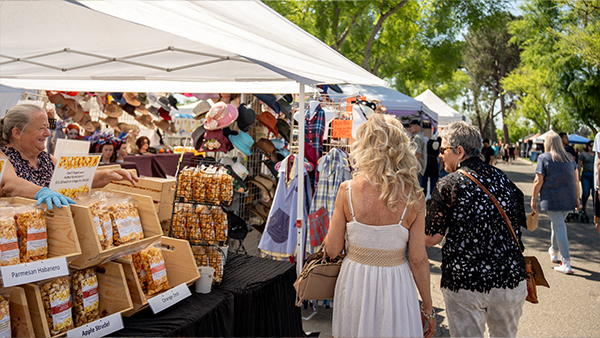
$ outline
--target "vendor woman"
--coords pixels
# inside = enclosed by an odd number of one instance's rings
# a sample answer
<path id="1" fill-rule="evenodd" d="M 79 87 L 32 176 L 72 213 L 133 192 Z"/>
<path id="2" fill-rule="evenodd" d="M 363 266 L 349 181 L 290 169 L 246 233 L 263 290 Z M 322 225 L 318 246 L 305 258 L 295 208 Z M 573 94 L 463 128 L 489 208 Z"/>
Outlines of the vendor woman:
<path id="1" fill-rule="evenodd" d="M 53 205 L 60 207 L 69 203 L 74 204 L 72 200 L 48 188 L 58 159 L 45 152 L 45 142 L 50 133 L 48 120 L 46 112 L 38 106 L 29 104 L 22 104 L 14 107 L 7 111 L 6 116 L 0 119 L 0 159 L 8 158 L 7 165 L 0 186 L 0 196 L 18 196 L 37 199 L 38 204 L 46 202 L 50 210 Z M 122 169 L 96 171 L 91 188 L 101 188 L 113 181 L 127 180 L 133 184 L 139 180 L 136 176 Z"/>

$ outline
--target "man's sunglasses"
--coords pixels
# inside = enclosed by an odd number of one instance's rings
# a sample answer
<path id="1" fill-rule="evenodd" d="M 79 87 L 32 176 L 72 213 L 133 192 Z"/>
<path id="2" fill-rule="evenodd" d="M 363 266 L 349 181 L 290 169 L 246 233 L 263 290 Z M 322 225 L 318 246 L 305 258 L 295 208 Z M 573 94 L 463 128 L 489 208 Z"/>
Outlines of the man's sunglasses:
<path id="1" fill-rule="evenodd" d="M 443 155 L 444 155 L 444 153 L 448 150 L 454 148 L 452 147 L 440 147 L 440 154 Z"/>

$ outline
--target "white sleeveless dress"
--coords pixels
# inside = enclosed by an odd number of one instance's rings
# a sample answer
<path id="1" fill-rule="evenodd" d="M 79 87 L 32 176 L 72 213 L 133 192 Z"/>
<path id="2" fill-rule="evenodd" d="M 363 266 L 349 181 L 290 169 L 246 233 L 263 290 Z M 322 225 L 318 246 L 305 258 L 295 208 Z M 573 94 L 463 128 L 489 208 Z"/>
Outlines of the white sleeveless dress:
<path id="1" fill-rule="evenodd" d="M 347 223 L 348 256 L 344 259 L 335 288 L 332 329 L 333 336 L 337 338 L 346 337 L 423 337 L 423 330 L 421 324 L 419 304 L 416 287 L 410 267 L 403 257 L 395 257 L 396 263 L 400 260 L 400 265 L 390 266 L 378 266 L 365 263 L 364 257 L 360 259 L 361 263 L 352 260 L 352 249 L 360 248 L 355 251 L 370 252 L 372 257 L 373 252 L 395 251 L 387 254 L 396 255 L 406 249 L 410 232 L 402 224 L 402 220 L 396 224 L 381 226 L 371 226 L 358 222 L 354 216 L 349 184 L 348 183 L 350 208 L 353 220 Z M 406 211 L 406 207 L 401 217 L 403 218 Z"/>

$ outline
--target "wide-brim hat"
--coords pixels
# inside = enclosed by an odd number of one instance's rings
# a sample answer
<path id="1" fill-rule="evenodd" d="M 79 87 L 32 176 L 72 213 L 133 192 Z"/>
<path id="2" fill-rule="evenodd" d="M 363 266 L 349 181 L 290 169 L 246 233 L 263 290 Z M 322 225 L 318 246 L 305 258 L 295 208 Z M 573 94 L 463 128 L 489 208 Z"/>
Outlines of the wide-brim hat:
<path id="1" fill-rule="evenodd" d="M 231 167 L 234 172 L 237 176 L 243 180 L 246 180 L 247 176 L 248 178 L 249 173 L 246 167 L 241 164 L 242 163 L 236 162 Z"/>
<path id="2" fill-rule="evenodd" d="M 262 173 L 257 175 L 253 178 L 248 181 L 248 183 L 251 183 L 255 185 L 260 189 L 268 194 L 272 201 L 273 197 L 274 199 L 276 187 L 276 182 L 271 179 L 270 177 L 265 174 L 262 174 Z"/>
<path id="3" fill-rule="evenodd" d="M 255 146 L 261 149 L 264 154 L 274 162 L 278 162 L 276 154 L 276 150 L 275 147 L 271 141 L 265 138 L 261 138 L 259 141 L 255 142 Z"/>
<path id="4" fill-rule="evenodd" d="M 177 106 L 178 101 L 177 100 L 171 93 L 167 98 L 168 102 L 169 105 L 177 110 L 179 110 Z"/>
<path id="5" fill-rule="evenodd" d="M 223 135 L 223 129 L 218 129 L 216 130 L 207 130 L 204 134 L 204 140 L 200 147 L 199 151 L 216 152 L 222 152 L 226 153 L 232 148 L 231 143 L 228 138 Z"/>
<path id="6" fill-rule="evenodd" d="M 150 105 L 148 105 L 147 108 L 150 113 L 157 117 L 161 116 L 159 114 L 159 109 L 157 107 Z"/>
<path id="7" fill-rule="evenodd" d="M 141 102 L 137 100 L 137 93 L 133 92 L 125 92 L 124 94 L 123 92 L 123 97 L 127 103 L 135 107 L 141 105 Z"/>
<path id="8" fill-rule="evenodd" d="M 89 132 L 95 132 L 96 130 L 96 126 L 93 124 L 91 119 L 88 114 L 84 114 L 84 116 L 80 122 L 79 123 L 84 129 L 85 130 Z"/>
<path id="9" fill-rule="evenodd" d="M 193 108 L 193 113 L 195 114 L 194 119 L 201 119 L 205 117 L 205 116 L 209 111 L 213 105 L 213 103 L 211 99 L 207 99 L 209 100 L 200 100 L 197 105 Z"/>
<path id="10" fill-rule="evenodd" d="M 141 104 L 146 105 L 150 102 L 148 100 L 147 97 L 147 93 L 137 93 L 137 99 Z"/>
<path id="11" fill-rule="evenodd" d="M 118 103 L 121 105 L 125 105 L 127 103 L 124 97 L 123 98 L 123 93 L 111 92 L 110 94 L 113 99 Z"/>
<path id="12" fill-rule="evenodd" d="M 108 104 L 105 105 L 105 113 L 108 117 L 117 118 L 121 116 L 122 116 L 123 111 L 122 110 L 115 101 L 113 101 Z"/>
<path id="13" fill-rule="evenodd" d="M 74 114 L 73 119 L 74 121 L 79 123 L 80 122 L 84 119 L 85 112 L 82 107 L 81 107 L 78 103 L 75 112 L 75 116 Z"/>
<path id="14" fill-rule="evenodd" d="M 276 114 L 280 114 L 280 107 L 278 102 L 277 104 L 277 99 L 275 95 L 273 94 L 252 94 L 272 109 Z"/>
<path id="15" fill-rule="evenodd" d="M 102 118 L 101 119 L 101 120 L 111 127 L 116 128 L 117 128 L 119 123 L 118 118 L 114 117 L 106 116 L 108 117 Z"/>
<path id="16" fill-rule="evenodd" d="M 278 135 L 277 120 L 271 113 L 267 112 L 263 112 L 262 114 L 256 116 L 256 119 L 264 125 L 269 131 L 275 135 Z"/>
<path id="17" fill-rule="evenodd" d="M 237 118 L 239 114 L 237 108 L 230 104 L 226 104 L 222 102 L 218 102 L 212 107 L 206 115 L 206 119 L 204 125 L 207 130 L 213 130 L 222 129 L 228 126 L 234 122 Z"/>
<path id="18" fill-rule="evenodd" d="M 239 115 L 237 119 L 237 125 L 239 130 L 244 131 L 249 131 L 256 120 L 256 115 L 254 110 L 246 106 L 245 104 L 241 104 L 238 109 Z"/>
<path id="19" fill-rule="evenodd" d="M 231 133 L 228 137 L 234 147 L 249 157 L 252 153 L 251 148 L 254 143 L 254 141 L 252 137 L 243 131 L 239 131 L 237 135 Z"/>
<path id="20" fill-rule="evenodd" d="M 145 127 L 150 129 L 154 129 L 155 127 L 153 123 L 152 118 L 150 115 L 137 115 L 135 118 L 136 121 L 145 126 Z"/>
<path id="21" fill-rule="evenodd" d="M 163 119 L 159 119 L 161 120 L 157 120 L 153 121 L 154 125 L 164 131 L 167 131 L 171 125 L 171 123 Z"/>
<path id="22" fill-rule="evenodd" d="M 199 150 L 202 143 L 204 139 L 204 135 L 206 132 L 206 130 L 203 125 L 200 125 L 193 131 L 191 136 L 193 141 L 193 145 L 196 150 Z"/>
<path id="23" fill-rule="evenodd" d="M 171 121 L 171 117 L 169 111 L 164 109 L 165 108 L 160 107 L 158 110 L 159 116 L 168 121 Z"/>
<path id="24" fill-rule="evenodd" d="M 137 115 L 135 112 L 136 107 L 128 103 L 125 103 L 127 104 L 121 106 L 121 107 L 125 112 L 134 117 L 138 116 Z"/>
<path id="25" fill-rule="evenodd" d="M 165 97 L 160 97 L 157 102 L 161 108 L 169 112 L 171 111 L 171 108 L 169 104 L 169 100 Z"/>
<path id="26" fill-rule="evenodd" d="M 291 119 L 291 111 L 292 107 L 290 103 L 284 98 L 283 97 L 279 99 L 278 98 L 277 102 L 280 108 L 280 111 L 284 114 L 287 119 Z"/>
<path id="27" fill-rule="evenodd" d="M 290 142 L 290 125 L 285 120 L 281 119 L 277 119 L 276 124 L 276 126 L 278 130 L 279 135 L 281 135 L 289 144 Z"/>
<path id="28" fill-rule="evenodd" d="M 154 107 L 159 108 L 160 106 L 160 104 L 158 102 L 158 97 L 155 93 L 151 92 L 147 93 L 147 95 L 148 103 Z"/>

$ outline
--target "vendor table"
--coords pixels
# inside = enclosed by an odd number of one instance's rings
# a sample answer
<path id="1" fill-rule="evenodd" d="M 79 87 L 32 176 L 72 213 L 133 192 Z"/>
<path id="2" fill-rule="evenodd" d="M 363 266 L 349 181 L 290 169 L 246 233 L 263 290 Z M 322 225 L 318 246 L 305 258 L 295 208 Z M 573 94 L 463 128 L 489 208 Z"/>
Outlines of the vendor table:
<path id="1" fill-rule="evenodd" d="M 152 165 L 153 157 L 155 155 L 128 155 L 124 157 L 124 162 L 132 162 L 136 163 L 138 172 L 138 176 L 153 177 Z"/>
<path id="2" fill-rule="evenodd" d="M 156 177 L 166 178 L 168 176 L 166 175 L 175 176 L 177 170 L 177 166 L 181 154 L 150 154 L 148 155 L 128 155 L 124 157 L 124 161 L 129 162 L 134 162 L 137 166 L 139 176 Z"/>
<path id="3" fill-rule="evenodd" d="M 304 337 L 300 308 L 295 306 L 295 291 L 292 285 L 296 278 L 295 264 L 229 252 L 227 262 L 224 269 L 224 277 L 220 286 L 214 286 L 210 294 L 197 294 L 192 286 L 192 296 L 155 315 L 147 309 L 129 318 L 124 318 L 124 329 L 111 335 L 115 336 L 177 336 L 266 337 L 280 337 L 285 336 Z"/>

